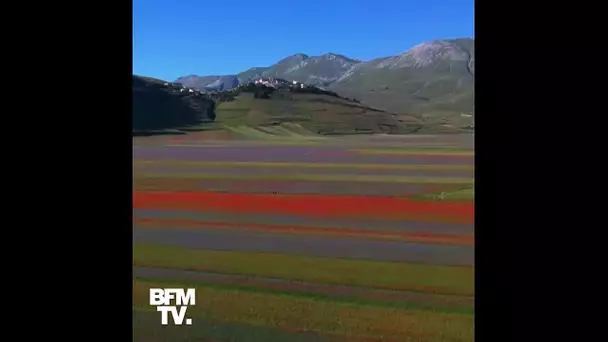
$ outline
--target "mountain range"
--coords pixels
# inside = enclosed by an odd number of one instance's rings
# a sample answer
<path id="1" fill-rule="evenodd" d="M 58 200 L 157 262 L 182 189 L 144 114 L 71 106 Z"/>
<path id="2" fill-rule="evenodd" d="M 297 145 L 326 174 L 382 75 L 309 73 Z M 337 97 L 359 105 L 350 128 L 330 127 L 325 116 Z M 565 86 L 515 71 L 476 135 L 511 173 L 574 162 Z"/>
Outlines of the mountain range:
<path id="1" fill-rule="evenodd" d="M 235 75 L 202 76 L 190 75 L 177 78 L 175 81 L 190 87 L 209 90 L 227 90 L 249 82 L 260 77 L 274 77 L 321 87 L 335 92 L 342 96 L 351 97 L 376 108 L 399 114 L 413 115 L 428 121 L 449 121 L 458 120 L 461 116 L 472 117 L 474 113 L 474 83 L 475 59 L 474 38 L 458 38 L 432 41 L 419 44 L 399 55 L 379 58 L 367 61 L 363 61 L 334 53 L 312 56 L 300 53 L 287 57 L 268 67 L 254 67 Z"/>

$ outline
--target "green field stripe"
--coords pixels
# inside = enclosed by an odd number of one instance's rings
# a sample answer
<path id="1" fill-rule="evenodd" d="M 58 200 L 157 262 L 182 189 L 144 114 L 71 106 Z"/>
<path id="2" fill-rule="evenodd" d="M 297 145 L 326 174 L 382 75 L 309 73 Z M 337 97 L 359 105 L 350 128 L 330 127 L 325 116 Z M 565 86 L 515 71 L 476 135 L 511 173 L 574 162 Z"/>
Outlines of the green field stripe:
<path id="1" fill-rule="evenodd" d="M 328 192 L 320 188 L 313 190 L 300 192 L 282 188 L 278 189 L 270 183 L 263 187 L 257 189 L 245 188 L 238 189 L 238 180 L 234 180 L 235 184 L 228 187 L 218 188 L 211 184 L 199 184 L 197 179 L 173 179 L 169 177 L 157 178 L 147 178 L 144 176 L 136 176 L 133 183 L 134 191 L 191 191 L 196 190 L 211 191 L 229 193 L 246 193 L 273 194 L 277 192 L 283 193 L 328 195 Z M 347 183 L 349 190 L 341 193 L 338 195 L 344 195 L 372 197 L 388 197 L 405 198 L 418 201 L 428 201 L 429 197 L 424 197 L 425 191 L 423 188 L 419 194 L 411 194 L 369 193 L 365 193 L 357 188 L 357 182 Z M 424 186 L 442 188 L 448 191 L 454 188 L 461 188 L 464 186 L 470 186 L 470 184 L 453 184 L 445 183 L 441 184 L 435 183 L 425 183 Z M 314 181 L 305 181 L 310 182 L 314 184 Z"/>
<path id="2" fill-rule="evenodd" d="M 202 315 L 187 313 L 188 317 L 193 319 L 193 325 L 189 326 L 161 326 L 160 321 L 160 314 L 152 307 L 133 307 L 133 342 L 140 342 L 193 341 L 200 342 L 237 342 L 329 342 L 333 339 L 318 333 L 294 332 L 284 331 L 273 327 L 259 326 L 249 324 L 210 319 Z"/>
<path id="3" fill-rule="evenodd" d="M 440 192 L 436 192 L 420 194 L 407 196 L 407 198 L 414 200 L 423 201 L 433 201 L 456 202 L 466 202 L 470 203 L 474 201 L 474 187 L 470 186 L 464 187 L 457 187 L 454 189 L 447 189 Z"/>
<path id="4" fill-rule="evenodd" d="M 437 193 L 427 194 L 423 195 L 424 197 L 435 200 L 470 200 L 470 201 L 474 200 L 474 188 L 470 187 L 468 188 L 451 191 L 446 191 Z"/>
<path id="5" fill-rule="evenodd" d="M 397 155 L 443 155 L 466 156 L 473 156 L 475 152 L 468 149 L 464 149 L 434 148 L 431 147 L 427 148 L 363 148 L 351 149 L 351 151 L 361 154 L 374 155 L 384 155 L 388 154 Z"/>
<path id="6" fill-rule="evenodd" d="M 262 168 L 277 168 L 330 169 L 361 170 L 402 170 L 406 171 L 411 170 L 434 171 L 470 171 L 474 170 L 474 165 L 403 165 L 381 164 L 343 163 L 329 163 L 277 162 L 226 162 L 222 161 L 218 162 L 214 161 L 182 161 L 178 160 L 170 161 L 157 161 L 135 160 L 133 165 L 137 167 L 142 166 L 159 166 L 194 167 L 239 167 Z"/>
<path id="7" fill-rule="evenodd" d="M 196 305 L 188 308 L 188 314 L 195 314 L 207 319 L 235 322 L 268 327 L 279 327 L 283 330 L 292 331 L 304 331 L 344 335 L 356 338 L 385 338 L 393 340 L 438 341 L 471 341 L 473 337 L 473 316 L 454 313 L 442 313 L 420 310 L 408 310 L 397 308 L 386 308 L 352 305 L 354 304 L 324 302 L 308 299 L 274 294 L 254 293 L 235 290 L 218 289 L 196 286 Z M 133 281 L 133 305 L 137 307 L 148 307 L 149 287 L 184 287 L 178 283 L 166 283 Z"/>
<path id="8" fill-rule="evenodd" d="M 474 267 L 412 264 L 393 262 L 312 257 L 274 253 L 263 253 L 190 249 L 152 244 L 137 244 L 133 244 L 133 266 L 221 272 L 221 273 L 260 276 L 331 284 L 350 285 L 441 294 L 451 294 L 472 296 L 474 292 Z"/>
<path id="9" fill-rule="evenodd" d="M 378 299 L 369 299 L 354 295 L 339 295 L 339 296 L 313 292 L 295 292 L 287 290 L 273 289 L 258 286 L 231 284 L 218 284 L 205 281 L 199 281 L 191 279 L 173 279 L 145 277 L 135 277 L 137 281 L 173 284 L 178 282 L 184 287 L 202 287 L 221 290 L 237 290 L 243 292 L 272 294 L 279 295 L 290 296 L 294 298 L 302 298 L 325 302 L 330 302 L 352 304 L 360 306 L 367 306 L 391 308 L 399 308 L 411 310 L 423 310 L 436 312 L 449 313 L 474 314 L 474 304 L 472 298 L 468 305 L 463 303 L 457 304 L 452 304 L 439 298 L 433 300 L 415 299 L 401 299 L 387 298 L 386 300 Z M 442 296 L 426 295 L 426 297 L 440 297 Z"/>
<path id="10" fill-rule="evenodd" d="M 193 179 L 199 179 L 204 180 L 208 179 L 227 180 L 262 180 L 266 181 L 271 180 L 300 181 L 337 182 L 379 182 L 400 183 L 423 184 L 473 184 L 474 178 L 434 177 L 413 177 L 401 176 L 377 175 L 321 174 L 237 174 L 189 173 L 178 173 L 166 172 L 164 173 L 148 173 L 135 175 L 135 180 L 154 178 Z"/>

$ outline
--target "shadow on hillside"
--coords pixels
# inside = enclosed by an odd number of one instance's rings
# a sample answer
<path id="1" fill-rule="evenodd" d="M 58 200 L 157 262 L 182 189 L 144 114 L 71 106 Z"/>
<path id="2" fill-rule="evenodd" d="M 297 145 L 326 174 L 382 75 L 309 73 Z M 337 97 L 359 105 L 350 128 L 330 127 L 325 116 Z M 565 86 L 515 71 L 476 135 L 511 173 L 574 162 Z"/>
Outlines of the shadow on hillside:
<path id="1" fill-rule="evenodd" d="M 186 131 L 204 131 L 199 127 L 195 126 L 215 121 L 215 102 L 210 99 L 192 94 L 176 93 L 160 85 L 134 77 L 132 92 L 132 126 L 133 136 L 144 136 L 182 134 Z"/>
<path id="2" fill-rule="evenodd" d="M 132 134 L 133 137 L 148 137 L 155 136 L 174 135 L 183 135 L 187 134 L 185 132 L 177 131 L 133 131 Z"/>
<path id="3" fill-rule="evenodd" d="M 188 133 L 201 132 L 212 131 L 214 130 L 209 129 L 195 128 L 191 128 L 185 127 L 187 128 L 182 128 L 178 130 L 185 133 L 184 134 L 187 132 Z"/>
<path id="4" fill-rule="evenodd" d="M 186 127 L 184 128 L 175 129 L 167 130 L 147 130 L 133 131 L 132 134 L 133 137 L 143 137 L 160 136 L 181 135 L 185 135 L 189 133 L 206 132 L 210 132 L 215 131 L 211 129 L 191 128 Z"/>

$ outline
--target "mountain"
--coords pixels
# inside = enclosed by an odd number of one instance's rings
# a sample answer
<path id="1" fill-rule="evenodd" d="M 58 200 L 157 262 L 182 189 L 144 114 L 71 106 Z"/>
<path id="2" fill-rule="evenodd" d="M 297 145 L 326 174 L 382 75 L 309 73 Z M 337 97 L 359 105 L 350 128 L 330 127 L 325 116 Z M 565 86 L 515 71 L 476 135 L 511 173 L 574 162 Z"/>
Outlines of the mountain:
<path id="1" fill-rule="evenodd" d="M 276 77 L 326 88 L 346 97 L 354 97 L 362 102 L 394 113 L 414 115 L 429 121 L 455 126 L 469 125 L 473 123 L 474 107 L 474 70 L 475 62 L 474 39 L 468 38 L 438 40 L 422 43 L 399 55 L 380 58 L 368 61 L 361 61 L 331 52 L 320 56 L 310 56 L 300 53 L 288 57 L 268 67 L 255 67 L 235 75 L 217 76 L 193 76 L 181 77 L 177 80 L 187 79 L 189 85 L 202 84 L 208 89 L 215 85 L 228 89 L 236 86 L 235 82 L 242 84 L 259 77 Z M 222 77 L 227 81 L 215 83 Z"/>
<path id="2" fill-rule="evenodd" d="M 345 73 L 361 61 L 353 59 L 334 53 L 329 53 L 319 56 L 312 57 L 302 53 L 298 53 L 287 57 L 268 67 L 254 67 L 247 70 L 236 75 L 212 76 L 200 76 L 192 75 L 180 77 L 175 81 L 183 84 L 187 86 L 196 87 L 200 89 L 210 89 L 214 88 L 218 90 L 234 88 L 240 84 L 244 84 L 261 77 L 271 77 L 284 79 L 317 86 L 326 86 L 337 80 Z"/>
<path id="3" fill-rule="evenodd" d="M 338 54 L 330 53 L 319 56 L 312 57 L 300 53 L 295 55 L 288 57 L 269 67 L 263 68 L 250 69 L 245 72 L 238 74 L 239 82 L 245 83 L 259 77 L 272 77 L 285 79 L 291 81 L 296 81 L 307 84 L 321 86 L 326 86 L 337 80 L 346 72 L 361 62 Z"/>
<path id="4" fill-rule="evenodd" d="M 346 96 L 351 96 L 371 105 L 391 111 L 416 115 L 432 119 L 449 117 L 462 118 L 462 114 L 471 116 L 474 112 L 474 41 L 470 39 L 455 39 L 434 41 L 418 45 L 403 54 L 360 63 L 330 85 L 330 89 Z"/>
<path id="5" fill-rule="evenodd" d="M 217 90 L 221 91 L 235 88 L 239 85 L 239 81 L 237 77 L 232 75 L 218 76 L 203 76 L 190 75 L 181 77 L 175 80 L 176 83 L 180 83 L 187 87 L 197 88 L 203 90 Z"/>

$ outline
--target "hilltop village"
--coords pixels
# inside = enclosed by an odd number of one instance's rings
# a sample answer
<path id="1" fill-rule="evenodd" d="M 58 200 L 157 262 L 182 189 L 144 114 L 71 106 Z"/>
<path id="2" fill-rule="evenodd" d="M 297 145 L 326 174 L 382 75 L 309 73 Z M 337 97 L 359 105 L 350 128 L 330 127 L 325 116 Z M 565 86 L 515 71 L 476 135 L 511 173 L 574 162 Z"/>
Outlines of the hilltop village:
<path id="1" fill-rule="evenodd" d="M 295 81 L 290 82 L 284 79 L 276 78 L 268 77 L 270 78 L 260 78 L 253 81 L 248 84 L 241 85 L 238 87 L 227 91 L 235 91 L 240 88 L 246 87 L 252 84 L 260 86 L 264 86 L 276 89 L 288 89 L 296 87 L 301 89 L 310 88 L 315 88 L 314 86 L 308 85 Z M 213 90 L 207 91 L 192 87 L 187 87 L 181 83 L 173 82 L 165 82 L 164 85 L 165 87 L 170 88 L 175 92 L 187 92 L 197 94 L 213 94 L 218 93 L 223 91 L 217 91 Z"/>
<path id="2" fill-rule="evenodd" d="M 254 93 L 255 98 L 267 99 L 275 91 L 287 91 L 303 93 L 309 93 L 322 94 L 339 97 L 336 93 L 324 90 L 314 86 L 294 81 L 288 81 L 284 79 L 269 77 L 262 77 L 245 84 L 240 85 L 233 89 L 221 91 L 213 90 L 202 90 L 197 88 L 184 86 L 182 83 L 172 82 L 165 82 L 163 86 L 170 89 L 172 93 L 182 93 L 186 95 L 200 96 L 215 100 L 224 101 L 229 101 L 242 92 L 249 92 Z M 359 102 L 353 99 L 348 99 L 352 101 Z"/>

